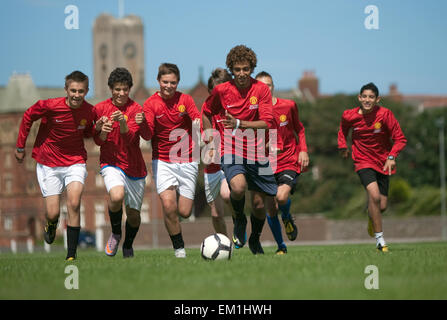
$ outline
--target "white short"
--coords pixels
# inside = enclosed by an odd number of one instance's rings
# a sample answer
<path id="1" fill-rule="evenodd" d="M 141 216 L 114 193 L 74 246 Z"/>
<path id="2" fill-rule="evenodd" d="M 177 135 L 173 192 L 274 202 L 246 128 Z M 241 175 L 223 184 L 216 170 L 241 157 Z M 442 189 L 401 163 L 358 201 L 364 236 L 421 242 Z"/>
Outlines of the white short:
<path id="1" fill-rule="evenodd" d="M 159 194 L 172 186 L 176 187 L 180 195 L 192 200 L 194 199 L 196 184 L 198 173 L 198 162 L 182 163 L 169 163 L 157 159 L 152 161 L 153 174 L 158 194 Z"/>
<path id="2" fill-rule="evenodd" d="M 226 178 L 225 177 L 224 173 L 221 169 L 220 171 L 214 173 L 208 174 L 210 173 L 204 173 L 204 185 L 206 198 L 208 203 L 209 203 L 215 200 L 220 193 L 221 185 L 222 180 Z"/>
<path id="3" fill-rule="evenodd" d="M 118 186 L 124 186 L 125 195 L 124 200 L 126 207 L 141 211 L 145 188 L 145 178 L 132 178 L 128 176 L 119 168 L 111 166 L 104 166 L 100 172 L 104 180 L 104 184 L 105 184 L 108 194 L 112 188 Z"/>
<path id="4" fill-rule="evenodd" d="M 70 183 L 76 181 L 81 182 L 83 185 L 87 176 L 86 164 L 75 164 L 70 166 L 56 167 L 50 167 L 37 163 L 36 169 L 38 182 L 43 196 L 44 197 L 61 194 Z"/>

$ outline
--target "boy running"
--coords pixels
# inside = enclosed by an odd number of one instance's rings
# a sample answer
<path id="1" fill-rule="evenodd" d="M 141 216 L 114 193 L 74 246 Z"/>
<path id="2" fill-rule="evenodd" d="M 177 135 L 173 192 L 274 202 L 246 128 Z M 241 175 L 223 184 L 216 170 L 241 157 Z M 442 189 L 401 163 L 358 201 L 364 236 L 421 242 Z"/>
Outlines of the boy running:
<path id="1" fill-rule="evenodd" d="M 109 75 L 108 84 L 112 97 L 95 105 L 94 109 L 95 119 L 99 126 L 95 138 L 96 144 L 100 146 L 100 159 L 101 173 L 109 196 L 108 203 L 108 209 L 112 231 L 105 248 L 106 255 L 115 257 L 122 235 L 121 225 L 123 212 L 122 205 L 124 200 L 126 208 L 125 238 L 123 244 L 123 258 L 130 258 L 134 256 L 133 243 L 141 222 L 140 212 L 144 194 L 147 171 L 140 147 L 140 136 L 149 141 L 149 131 L 142 108 L 139 104 L 128 97 L 133 84 L 132 77 L 129 71 L 124 68 L 117 68 Z"/>
<path id="2" fill-rule="evenodd" d="M 152 169 L 157 191 L 160 197 L 163 209 L 165 225 L 173 245 L 175 257 L 180 258 L 185 258 L 186 254 L 178 215 L 185 219 L 191 215 L 198 171 L 198 162 L 192 158 L 193 149 L 200 146 L 193 145 L 192 132 L 193 125 L 200 131 L 200 115 L 191 96 L 177 91 L 177 87 L 180 80 L 180 72 L 176 64 L 164 63 L 159 66 L 158 79 L 160 90 L 146 100 L 144 104 L 144 110 L 151 133 L 152 139 Z"/>
<path id="3" fill-rule="evenodd" d="M 20 127 L 15 152 L 15 156 L 18 162 L 22 163 L 25 157 L 25 145 L 33 122 L 41 119 L 40 125 L 31 156 L 38 162 L 36 168 L 39 185 L 45 201 L 46 213 L 46 224 L 44 230 L 44 239 L 49 244 L 54 242 L 58 221 L 60 214 L 60 198 L 65 189 L 67 193 L 67 261 L 75 260 L 80 230 L 80 214 L 81 198 L 87 173 L 86 166 L 87 153 L 84 146 L 84 138 L 93 136 L 93 119 L 92 106 L 84 100 L 88 90 L 89 84 L 88 77 L 80 71 L 75 71 L 66 76 L 65 81 L 66 97 L 56 98 L 38 101 L 25 112 Z"/>
<path id="4" fill-rule="evenodd" d="M 274 118 L 277 123 L 278 129 L 278 136 L 280 136 L 283 143 L 283 148 L 271 162 L 272 168 L 274 168 L 276 181 L 278 185 L 278 191 L 275 198 L 276 204 L 268 206 L 276 209 L 272 212 L 268 212 L 267 218 L 268 222 L 278 246 L 276 254 L 287 254 L 287 247 L 283 240 L 281 229 L 277 214 L 277 206 L 279 208 L 288 238 L 292 241 L 295 240 L 298 234 L 298 229 L 290 212 L 291 200 L 289 196 L 294 193 L 300 173 L 308 167 L 309 161 L 305 136 L 305 130 L 300 120 L 297 106 L 295 102 L 291 100 L 281 99 L 273 96 L 274 88 L 273 80 L 270 74 L 266 72 L 261 72 L 256 75 L 256 79 L 266 84 L 269 88 L 272 94 L 272 99 Z"/>
<path id="5" fill-rule="evenodd" d="M 360 106 L 349 110 L 345 110 L 342 116 L 338 136 L 338 146 L 341 156 L 346 159 L 349 155 L 349 150 L 346 142 L 350 129 L 352 129 L 352 158 L 354 162 L 355 170 L 367 192 L 367 204 L 369 221 L 368 230 L 369 235 L 376 238 L 376 247 L 379 252 L 389 252 L 383 236 L 381 213 L 386 210 L 389 184 L 389 177 L 396 171 L 396 158 L 405 146 L 407 141 L 398 122 L 390 110 L 378 105 L 380 100 L 378 88 L 371 82 L 362 87 L 358 96 Z"/>
<path id="6" fill-rule="evenodd" d="M 227 56 L 226 64 L 233 76 L 233 80 L 217 85 L 203 107 L 203 124 L 204 130 L 211 128 L 212 116 L 219 116 L 221 121 L 217 124 L 221 142 L 222 167 L 231 191 L 230 198 L 233 210 L 233 242 L 236 248 L 241 248 L 246 243 L 246 229 L 247 219 L 244 212 L 246 188 L 251 191 L 252 206 L 253 211 L 250 217 L 252 228 L 252 232 L 249 239 L 249 247 L 253 254 L 264 254 L 260 241 L 260 236 L 265 220 L 265 210 L 264 205 L 266 197 L 274 197 L 277 192 L 276 182 L 267 157 L 266 161 L 265 152 L 266 141 L 262 136 L 262 129 L 274 129 L 275 125 L 273 117 L 271 94 L 267 86 L 251 77 L 257 63 L 256 53 L 242 44 L 231 49 Z"/>

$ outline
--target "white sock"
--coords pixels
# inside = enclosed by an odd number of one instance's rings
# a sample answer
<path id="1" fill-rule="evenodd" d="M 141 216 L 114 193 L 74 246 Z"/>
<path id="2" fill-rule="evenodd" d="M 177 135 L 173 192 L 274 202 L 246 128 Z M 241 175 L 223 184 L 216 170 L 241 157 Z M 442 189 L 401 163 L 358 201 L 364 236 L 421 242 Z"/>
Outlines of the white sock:
<path id="1" fill-rule="evenodd" d="M 386 245 L 385 241 L 383 237 L 383 232 L 376 232 L 375 235 L 376 241 L 376 245 L 379 246 L 379 243 L 382 248 L 385 244 Z"/>

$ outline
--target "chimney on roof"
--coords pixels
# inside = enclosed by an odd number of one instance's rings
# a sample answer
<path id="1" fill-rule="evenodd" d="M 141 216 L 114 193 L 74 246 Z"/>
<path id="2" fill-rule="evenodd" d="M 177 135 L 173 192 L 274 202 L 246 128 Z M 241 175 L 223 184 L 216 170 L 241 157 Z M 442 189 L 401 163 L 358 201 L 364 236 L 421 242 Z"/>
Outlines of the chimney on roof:
<path id="1" fill-rule="evenodd" d="M 308 93 L 304 95 L 305 97 L 309 95 L 312 97 L 306 98 L 306 100 L 313 100 L 319 97 L 319 81 L 317 77 L 316 76 L 314 71 L 306 70 L 305 70 L 301 79 L 299 80 L 298 85 L 299 90 L 303 93 Z"/>
<path id="2" fill-rule="evenodd" d="M 398 91 L 397 84 L 393 83 L 389 86 L 389 98 L 393 101 L 397 102 L 401 102 L 403 101 L 403 97 L 401 93 Z"/>

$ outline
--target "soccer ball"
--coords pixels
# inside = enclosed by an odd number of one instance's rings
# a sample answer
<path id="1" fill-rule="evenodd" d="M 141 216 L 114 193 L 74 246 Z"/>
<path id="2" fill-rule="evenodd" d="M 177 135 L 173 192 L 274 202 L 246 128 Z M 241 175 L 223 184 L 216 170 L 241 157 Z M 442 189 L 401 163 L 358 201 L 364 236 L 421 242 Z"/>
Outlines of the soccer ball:
<path id="1" fill-rule="evenodd" d="M 218 233 L 209 236 L 203 240 L 200 250 L 201 250 L 201 255 L 204 259 L 209 260 L 220 260 L 225 259 L 229 260 L 231 258 L 233 250 L 233 245 L 229 238 L 222 234 Z"/>

